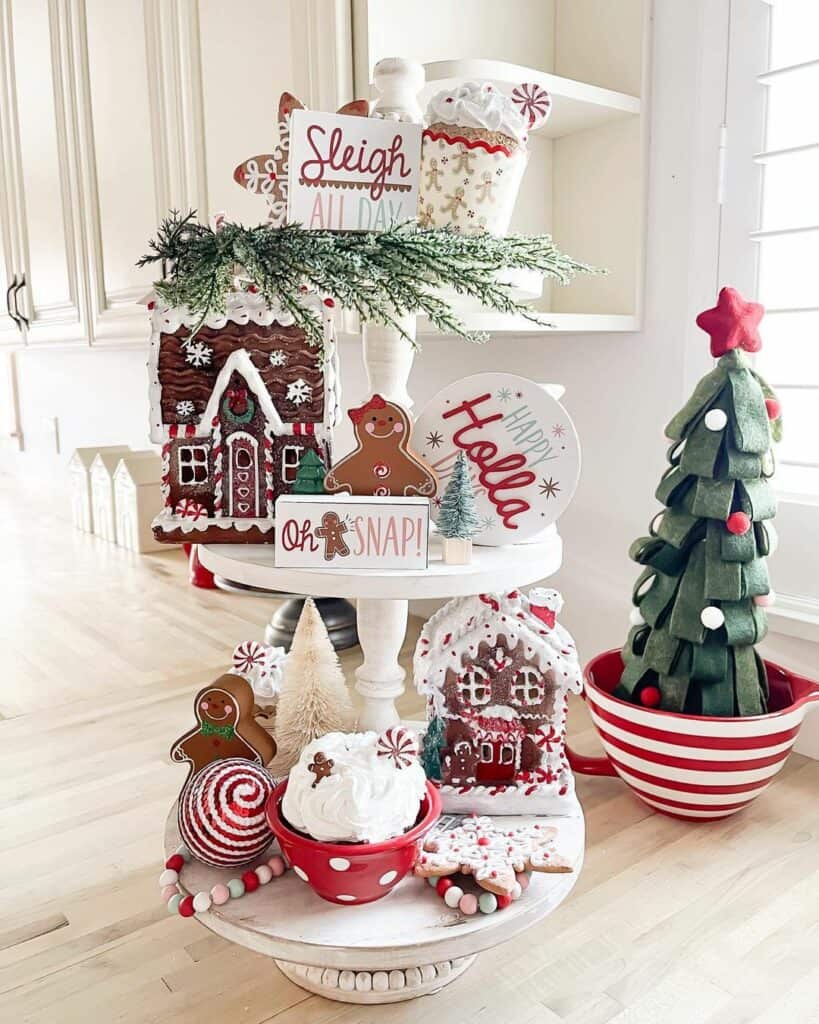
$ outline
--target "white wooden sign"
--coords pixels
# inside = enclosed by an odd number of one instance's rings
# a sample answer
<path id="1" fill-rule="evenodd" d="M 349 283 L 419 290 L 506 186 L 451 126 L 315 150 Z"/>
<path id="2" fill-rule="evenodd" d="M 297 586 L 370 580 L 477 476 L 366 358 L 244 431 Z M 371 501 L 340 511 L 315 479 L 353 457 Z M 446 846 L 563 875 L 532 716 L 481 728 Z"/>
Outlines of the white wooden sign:
<path id="1" fill-rule="evenodd" d="M 429 499 L 421 497 L 375 498 L 342 495 L 321 497 L 311 496 L 282 496 L 276 500 L 275 563 L 277 567 L 301 567 L 351 569 L 424 569 L 428 563 Z"/>
<path id="2" fill-rule="evenodd" d="M 416 217 L 421 154 L 421 126 L 382 119 L 361 117 L 298 109 L 291 114 L 288 190 L 288 221 L 301 223 L 308 229 L 357 230 L 381 230 Z"/>
<path id="3" fill-rule="evenodd" d="M 575 428 L 565 409 L 542 385 L 517 375 L 491 372 L 467 377 L 446 386 L 425 407 L 414 426 L 414 446 L 439 476 L 439 496 L 444 491 L 460 449 L 466 454 L 481 522 L 480 531 L 472 538 L 475 543 L 493 546 L 520 542 L 533 537 L 557 519 L 572 499 L 580 471 L 580 448 Z M 436 518 L 438 498 L 431 512 Z"/>

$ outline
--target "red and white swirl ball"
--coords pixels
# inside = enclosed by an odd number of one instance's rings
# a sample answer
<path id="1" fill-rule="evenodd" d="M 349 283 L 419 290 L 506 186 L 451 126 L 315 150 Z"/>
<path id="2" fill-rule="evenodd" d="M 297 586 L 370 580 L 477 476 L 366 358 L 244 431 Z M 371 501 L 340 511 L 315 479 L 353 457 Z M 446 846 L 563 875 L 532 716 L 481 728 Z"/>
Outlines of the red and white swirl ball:
<path id="1" fill-rule="evenodd" d="M 395 767 L 399 769 L 407 767 L 418 757 L 419 751 L 417 737 L 411 730 L 400 726 L 392 726 L 379 735 L 376 747 L 378 756 L 389 757 L 393 760 Z"/>
<path id="2" fill-rule="evenodd" d="M 231 758 L 214 762 L 204 768 L 193 778 L 180 797 L 178 819 L 181 837 L 193 856 L 203 863 L 216 867 L 242 865 L 259 856 L 274 839 L 265 816 L 265 805 L 275 786 L 275 781 L 263 767 L 239 758 Z"/>

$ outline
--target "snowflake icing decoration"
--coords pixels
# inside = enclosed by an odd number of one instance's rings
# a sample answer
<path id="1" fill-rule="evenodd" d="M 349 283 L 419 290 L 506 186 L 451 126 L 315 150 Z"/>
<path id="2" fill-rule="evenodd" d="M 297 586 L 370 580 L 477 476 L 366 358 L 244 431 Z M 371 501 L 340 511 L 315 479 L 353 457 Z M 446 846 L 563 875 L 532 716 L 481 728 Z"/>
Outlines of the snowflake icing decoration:
<path id="1" fill-rule="evenodd" d="M 283 367 L 287 361 L 287 354 L 282 350 L 273 350 L 269 356 L 269 362 L 271 366 L 278 367 Z"/>
<path id="2" fill-rule="evenodd" d="M 187 363 L 196 368 L 206 367 L 210 365 L 212 358 L 212 350 L 206 343 L 199 341 L 195 341 L 186 346 L 186 351 L 185 358 Z"/>
<path id="3" fill-rule="evenodd" d="M 312 387 L 304 380 L 299 378 L 291 382 L 287 385 L 286 399 L 296 405 L 302 404 L 310 400 L 312 396 Z"/>
<path id="4" fill-rule="evenodd" d="M 195 414 L 195 406 L 192 400 L 181 400 L 176 403 L 176 409 L 177 417 L 181 419 L 189 419 Z"/>

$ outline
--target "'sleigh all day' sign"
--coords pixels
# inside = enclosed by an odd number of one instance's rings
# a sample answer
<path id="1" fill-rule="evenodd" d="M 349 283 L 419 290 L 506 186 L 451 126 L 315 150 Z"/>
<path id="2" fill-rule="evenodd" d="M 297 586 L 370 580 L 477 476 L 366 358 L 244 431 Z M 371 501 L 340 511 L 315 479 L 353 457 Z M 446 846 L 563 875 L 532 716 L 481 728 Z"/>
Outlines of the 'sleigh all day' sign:
<path id="1" fill-rule="evenodd" d="M 288 221 L 301 223 L 310 229 L 355 230 L 386 230 L 390 225 L 416 218 L 421 152 L 421 126 L 380 119 L 350 116 L 298 109 L 291 116 L 288 192 Z"/>
<path id="2" fill-rule="evenodd" d="M 378 498 L 341 495 L 332 497 L 282 496 L 276 501 L 275 564 L 279 567 L 307 567 L 331 569 L 425 569 L 428 561 L 429 500 L 421 497 Z"/>

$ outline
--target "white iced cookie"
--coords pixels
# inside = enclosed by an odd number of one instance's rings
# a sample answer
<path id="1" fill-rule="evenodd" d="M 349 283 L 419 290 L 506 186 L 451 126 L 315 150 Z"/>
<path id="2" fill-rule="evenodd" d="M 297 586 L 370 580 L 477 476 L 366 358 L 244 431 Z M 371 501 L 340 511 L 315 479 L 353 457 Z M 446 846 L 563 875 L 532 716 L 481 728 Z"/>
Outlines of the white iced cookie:
<path id="1" fill-rule="evenodd" d="M 435 94 L 429 102 L 426 114 L 427 124 L 440 123 L 502 133 L 517 141 L 521 146 L 525 145 L 528 133 L 526 122 L 510 98 L 498 90 L 489 82 L 469 81 L 452 90 L 445 90 Z"/>
<path id="2" fill-rule="evenodd" d="M 415 824 L 426 788 L 425 774 L 417 758 L 417 743 L 413 734 L 405 729 L 393 728 L 380 735 L 374 732 L 358 733 L 329 733 L 307 745 L 291 772 L 282 803 L 283 816 L 292 827 L 320 841 L 377 843 L 400 835 Z"/>

